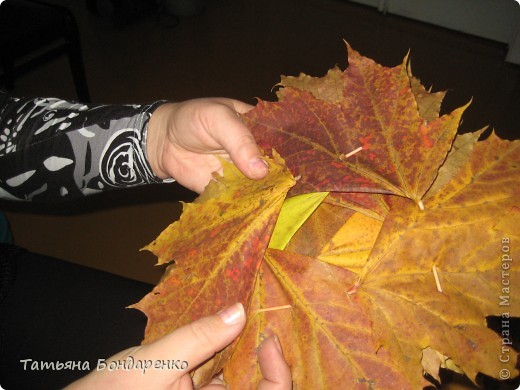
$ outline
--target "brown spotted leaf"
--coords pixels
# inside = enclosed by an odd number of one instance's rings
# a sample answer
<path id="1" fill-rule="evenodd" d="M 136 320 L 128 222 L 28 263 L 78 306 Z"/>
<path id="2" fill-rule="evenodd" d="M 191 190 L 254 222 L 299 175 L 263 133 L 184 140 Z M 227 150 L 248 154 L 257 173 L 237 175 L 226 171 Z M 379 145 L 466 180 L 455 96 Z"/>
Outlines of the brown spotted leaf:
<path id="1" fill-rule="evenodd" d="M 340 266 L 354 272 L 359 272 L 364 266 L 378 235 L 388 208 L 384 199 L 390 195 L 362 193 L 330 193 L 329 195 L 301 227 L 291 239 L 285 250 L 316 258 L 324 262 Z"/>
<path id="2" fill-rule="evenodd" d="M 445 96 L 446 92 L 436 92 L 432 93 L 431 90 L 426 90 L 426 89 L 417 78 L 412 75 L 410 63 L 408 69 L 408 74 L 410 81 L 412 92 L 416 100 L 418 107 L 418 111 L 421 117 L 428 121 L 433 120 L 439 117 L 442 102 Z"/>
<path id="3" fill-rule="evenodd" d="M 502 141 L 494 135 L 479 143 L 480 132 L 455 136 L 465 106 L 440 117 L 440 106 L 445 93 L 433 93 L 412 76 L 406 58 L 400 66 L 386 69 L 349 48 L 349 67 L 343 72 L 336 68 L 320 79 L 304 75 L 282 78 L 278 103 L 260 102 L 256 108 L 243 116 L 262 146 L 273 157 L 270 176 L 258 182 L 249 181 L 227 164 L 222 178 L 218 177 L 193 205 L 186 205 L 182 217 L 147 247 L 159 257 L 159 263 L 174 262 L 159 285 L 136 306 L 149 316 L 145 342 L 152 341 L 176 328 L 239 300 L 245 304 L 249 320 L 240 338 L 195 373 L 196 383 L 204 383 L 223 367 L 225 378 L 232 388 L 255 389 L 261 379 L 255 349 L 267 335 L 278 334 L 292 371 L 294 388 L 386 388 L 417 389 L 425 385 L 424 368 L 435 377 L 442 365 L 475 379 L 479 371 L 497 379 L 504 368 L 515 376 L 516 353 L 511 347 L 507 362 L 499 360 L 503 338 L 487 327 L 487 316 L 519 317 L 520 303 L 511 295 L 520 290 L 520 267 L 513 259 L 519 258 L 520 222 L 520 141 Z M 331 192 L 295 225 L 284 243 L 284 250 L 266 249 L 285 195 L 295 182 L 275 150 L 279 152 L 298 181 L 290 193 Z"/>
<path id="4" fill-rule="evenodd" d="M 288 252 L 268 249 L 256 283 L 253 300 L 248 313 L 248 324 L 242 335 L 232 358 L 224 370 L 224 377 L 232 389 L 255 389 L 261 377 L 256 361 L 255 349 L 266 336 L 279 334 L 284 356 L 292 369 L 294 389 L 327 389 L 344 388 L 348 389 L 387 388 L 412 388 L 412 384 L 400 368 L 390 360 L 387 351 L 380 346 L 373 333 L 371 321 L 358 297 L 348 295 L 347 287 L 356 280 L 357 275 L 345 269 L 321 262 L 313 258 Z M 416 384 L 425 385 L 425 381 L 420 376 L 414 379 Z M 278 308 L 287 305 L 291 308 Z"/>
<path id="5" fill-rule="evenodd" d="M 234 165 L 224 162 L 224 177 L 217 177 L 194 203 L 186 204 L 181 219 L 171 225 L 152 243 L 145 248 L 157 254 L 160 263 L 175 260 L 173 267 L 157 286 L 134 307 L 144 312 L 148 318 L 144 343 L 152 342 L 175 329 L 203 316 L 212 314 L 236 302 L 242 302 L 246 308 L 250 299 L 254 280 L 284 198 L 294 181 L 280 157 L 275 154 L 274 159 L 270 160 L 270 173 L 264 180 L 255 181 L 245 178 Z M 218 363 L 200 381 L 205 381 L 221 369 L 224 361 Z"/>
<path id="6" fill-rule="evenodd" d="M 462 134 L 457 134 L 452 146 L 445 161 L 439 170 L 438 175 L 435 181 L 428 191 L 428 195 L 436 193 L 440 189 L 451 180 L 451 179 L 469 159 L 474 146 L 486 128 L 485 128 L 475 132 Z"/>
<path id="7" fill-rule="evenodd" d="M 331 95 L 337 96 L 337 71 L 328 74 L 325 78 L 335 82 L 320 84 L 319 94 L 314 81 L 310 87 L 308 79 L 302 76 L 289 82 L 285 78 L 281 85 L 290 85 L 278 91 L 279 101 L 272 103 L 262 101 L 244 117 L 262 147 L 267 150 L 274 146 L 284 158 L 293 174 L 301 177 L 292 193 L 333 191 L 350 192 L 355 191 L 388 193 L 408 197 L 418 202 L 431 185 L 450 148 L 458 126 L 464 107 L 444 116 L 430 120 L 421 117 L 407 70 L 407 59 L 400 65 L 393 68 L 386 68 L 364 57 L 349 47 L 349 65 L 343 73 L 343 100 L 322 98 L 327 95 L 323 89 L 331 85 L 334 90 Z M 360 147 L 364 148 L 355 155 L 348 155 Z"/>
<path id="8" fill-rule="evenodd" d="M 381 229 L 383 223 L 379 220 L 373 218 L 361 213 L 356 212 L 352 215 L 321 250 L 317 257 L 321 261 L 332 264 L 337 265 L 359 274 L 365 265 Z"/>
<path id="9" fill-rule="evenodd" d="M 354 211 L 348 208 L 329 203 L 327 200 L 330 196 L 325 200 L 304 223 L 291 239 L 285 249 L 290 252 L 296 252 L 307 256 L 316 257 L 321 253 L 322 249 L 332 238 L 337 232 L 354 213 Z"/>
<path id="10" fill-rule="evenodd" d="M 336 192 L 330 194 L 326 201 L 328 203 L 347 208 L 383 222 L 388 212 L 388 196 L 380 194 L 357 192 Z"/>
<path id="11" fill-rule="evenodd" d="M 299 254 L 297 244 L 282 251 L 268 250 L 256 282 L 246 328 L 229 363 L 225 368 L 225 379 L 235 388 L 253 389 L 262 377 L 255 361 L 255 349 L 267 335 L 276 334 L 280 336 L 285 356 L 292 368 L 294 388 L 395 388 L 416 389 L 426 385 L 422 375 L 425 364 L 430 373 L 436 373 L 441 365 L 462 371 L 473 380 L 479 371 L 496 378 L 503 368 L 515 375 L 516 354 L 512 351 L 510 362 L 499 362 L 502 338 L 487 327 L 486 316 L 500 315 L 507 309 L 500 306 L 501 278 L 504 263 L 503 240 L 518 238 L 520 190 L 520 142 L 502 141 L 493 136 L 487 141 L 476 145 L 472 156 L 453 179 L 436 196 L 425 199 L 424 211 L 409 199 L 394 196 L 385 198 L 389 210 L 365 267 L 359 272 L 325 263 L 316 258 Z M 320 230 L 330 246 L 354 216 L 368 217 L 357 212 L 345 214 L 346 222 L 342 227 L 331 216 L 328 204 L 325 200 L 315 212 L 317 216 L 329 215 Z M 520 288 L 520 267 L 507 261 L 508 285 L 513 292 Z M 508 300 L 507 315 L 520 315 L 520 303 Z M 354 237 L 370 225 L 354 226 L 345 235 Z M 434 350 L 442 359 L 424 358 L 426 349 Z M 520 250 L 511 246 L 507 255 L 516 258 Z M 324 229 L 328 221 L 334 226 L 335 234 Z M 327 214 L 318 214 L 322 208 Z M 310 231 L 317 228 L 314 222 Z M 303 251 L 310 251 L 304 244 Z"/>
<path id="12" fill-rule="evenodd" d="M 288 189 L 294 184 L 294 180 L 285 167 L 283 159 L 276 152 L 273 160 L 267 159 L 271 165 L 269 176 L 259 181 L 247 180 L 234 165 L 222 161 L 225 168 L 223 178 L 215 173 L 215 178 L 201 195 L 192 203 L 185 204 L 180 220 L 172 224 L 161 233 L 158 238 L 144 248 L 158 256 L 158 264 L 168 263 L 174 260 L 177 265 L 191 265 L 201 258 L 206 259 L 214 257 L 215 253 L 224 256 L 237 251 L 236 244 L 237 234 L 245 236 L 239 242 L 245 245 L 254 246 L 248 251 L 252 252 L 257 249 L 255 243 L 260 237 L 264 239 L 265 222 L 275 218 Z M 206 246 L 209 240 L 213 243 L 210 249 Z M 253 243 L 248 243 L 248 234 L 251 236 Z"/>
<path id="13" fill-rule="evenodd" d="M 460 368 L 455 365 L 452 360 L 438 352 L 427 346 L 422 352 L 422 356 L 421 363 L 424 370 L 427 373 L 440 383 L 442 381 L 440 377 L 440 368 L 444 368 L 463 375 L 464 373 Z"/>
<path id="14" fill-rule="evenodd" d="M 428 346 L 449 357 L 473 380 L 479 371 L 496 378 L 501 369 L 507 368 L 514 372 L 515 358 L 507 366 L 498 360 L 501 347 L 500 338 L 487 327 L 485 316 L 502 314 L 503 310 L 498 304 L 501 291 L 502 260 L 501 241 L 510 235 L 515 215 L 511 211 L 520 205 L 520 141 L 512 142 L 500 140 L 495 135 L 475 146 L 471 158 L 443 188 L 424 202 L 425 209 L 421 210 L 405 198 L 396 197 L 364 269 L 357 292 L 364 299 L 381 342 L 408 372 L 420 373 L 418 362 L 422 349 Z M 515 264 L 508 265 L 510 289 L 520 289 L 520 268 Z M 510 316 L 520 316 L 520 303 L 511 301 L 507 311 Z M 511 250 L 511 257 L 520 254 L 517 247 Z"/>
<path id="15" fill-rule="evenodd" d="M 340 103 L 344 99 L 343 90 L 343 72 L 338 68 L 336 67 L 330 70 L 329 70 L 326 76 L 320 78 L 314 77 L 301 73 L 298 77 L 288 76 L 282 76 L 281 82 L 277 85 L 285 87 L 292 87 L 310 92 L 314 97 L 318 99 L 335 103 Z M 283 97 L 283 92 L 278 95 Z"/>

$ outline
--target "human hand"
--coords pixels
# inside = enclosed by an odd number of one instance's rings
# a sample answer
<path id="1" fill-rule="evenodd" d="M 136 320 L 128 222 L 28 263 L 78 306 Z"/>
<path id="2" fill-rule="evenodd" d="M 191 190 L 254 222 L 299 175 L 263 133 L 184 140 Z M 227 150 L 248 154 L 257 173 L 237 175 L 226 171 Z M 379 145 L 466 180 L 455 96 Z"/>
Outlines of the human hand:
<path id="1" fill-rule="evenodd" d="M 117 354 L 108 359 L 106 363 L 109 368 L 112 361 L 117 368 L 116 362 L 126 363 L 131 356 L 134 363 L 134 369 L 127 370 L 121 369 L 94 371 L 70 385 L 67 389 L 179 389 L 194 389 L 189 371 L 195 368 L 231 343 L 239 334 L 245 325 L 246 319 L 242 304 L 235 304 L 215 315 L 205 317 L 180 328 L 152 343 L 131 348 Z M 259 365 L 264 379 L 260 383 L 258 389 L 263 390 L 290 390 L 292 386 L 290 369 L 284 359 L 276 337 L 269 337 L 263 342 L 258 351 Z M 142 369 L 135 369 L 137 361 L 147 362 L 171 361 L 175 359 L 180 359 L 187 362 L 188 366 L 186 370 L 170 369 L 157 369 L 149 368 L 143 373 Z M 216 377 L 212 382 L 202 389 L 206 390 L 223 390 L 227 387 Z"/>
<path id="2" fill-rule="evenodd" d="M 252 134 L 238 116 L 248 111 L 254 107 L 236 100 L 223 98 L 204 98 L 189 100 L 179 103 L 167 103 L 160 106 L 153 113 L 148 127 L 147 152 L 150 164 L 155 174 L 161 179 L 172 178 L 187 188 L 200 193 L 211 180 L 213 171 L 221 172 L 222 168 L 218 157 L 233 162 L 244 175 L 252 179 L 261 179 L 268 174 L 268 166 L 261 153 Z"/>

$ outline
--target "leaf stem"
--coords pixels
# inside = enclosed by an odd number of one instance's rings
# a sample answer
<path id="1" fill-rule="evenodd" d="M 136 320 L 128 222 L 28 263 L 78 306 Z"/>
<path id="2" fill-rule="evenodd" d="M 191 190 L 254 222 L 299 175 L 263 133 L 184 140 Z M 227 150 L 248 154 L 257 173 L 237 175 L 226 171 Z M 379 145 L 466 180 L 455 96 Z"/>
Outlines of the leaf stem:
<path id="1" fill-rule="evenodd" d="M 290 305 L 281 305 L 283 306 L 279 306 L 267 308 L 260 309 L 256 312 L 261 312 L 274 311 L 276 310 L 289 309 L 293 307 Z"/>
<path id="2" fill-rule="evenodd" d="M 436 284 L 437 290 L 442 293 L 443 291 L 441 286 L 439 277 L 437 271 L 437 269 L 435 265 L 432 266 L 432 272 L 433 270 L 434 277 Z"/>
<path id="3" fill-rule="evenodd" d="M 356 149 L 346 154 L 341 154 L 339 158 L 343 161 L 348 158 L 355 154 L 356 154 L 362 150 L 363 150 L 363 147 L 361 146 Z"/>

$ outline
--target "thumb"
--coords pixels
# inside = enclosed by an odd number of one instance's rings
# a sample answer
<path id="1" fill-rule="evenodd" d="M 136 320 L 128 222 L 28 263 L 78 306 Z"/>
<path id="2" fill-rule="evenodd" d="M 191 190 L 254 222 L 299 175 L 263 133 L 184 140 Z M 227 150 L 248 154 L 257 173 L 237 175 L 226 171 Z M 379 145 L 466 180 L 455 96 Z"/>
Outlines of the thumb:
<path id="1" fill-rule="evenodd" d="M 236 303 L 215 315 L 204 317 L 182 327 L 153 343 L 146 346 L 146 355 L 155 357 L 171 355 L 172 350 L 182 354 L 182 359 L 188 362 L 188 370 L 192 370 L 202 363 L 227 346 L 237 337 L 244 327 L 246 320 L 245 312 L 241 303 Z"/>
<path id="2" fill-rule="evenodd" d="M 241 102 L 230 99 L 226 99 L 223 103 L 228 107 L 233 109 L 222 110 L 218 112 L 219 116 L 215 120 L 214 125 L 215 131 L 214 135 L 215 139 L 226 151 L 233 162 L 239 169 L 243 173 L 251 179 L 262 179 L 269 173 L 269 165 L 263 157 L 262 153 L 252 133 L 242 120 L 237 117 L 236 113 L 244 113 L 248 111 L 253 107 Z"/>
<path id="3" fill-rule="evenodd" d="M 155 389 L 170 388 L 192 388 L 192 383 L 188 371 L 192 371 L 196 367 L 232 342 L 242 330 L 245 324 L 246 317 L 242 304 L 237 303 L 214 315 L 202 318 L 182 327 L 150 344 L 143 345 L 125 350 L 109 358 L 107 363 L 111 368 L 114 361 L 117 368 L 105 370 L 96 370 L 72 384 L 69 388 L 86 388 L 134 389 L 151 388 Z M 188 366 L 182 365 L 181 370 L 171 369 L 155 369 L 157 363 L 184 361 Z M 125 369 L 124 364 L 130 359 L 141 364 L 133 369 Z"/>

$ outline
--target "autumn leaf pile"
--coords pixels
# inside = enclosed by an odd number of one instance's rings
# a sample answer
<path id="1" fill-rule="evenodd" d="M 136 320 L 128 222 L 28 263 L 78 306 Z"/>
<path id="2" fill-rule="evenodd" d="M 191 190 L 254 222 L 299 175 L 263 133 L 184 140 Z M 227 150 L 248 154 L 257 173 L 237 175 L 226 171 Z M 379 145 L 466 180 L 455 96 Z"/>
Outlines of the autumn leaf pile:
<path id="1" fill-rule="evenodd" d="M 144 343 L 150 342 L 179 327 L 240 300 L 245 305 L 249 322 L 239 339 L 196 371 L 195 380 L 202 384 L 222 369 L 231 389 L 253 389 L 261 378 L 256 359 L 256 348 L 267 335 L 279 334 L 284 354 L 291 367 L 295 389 L 369 388 L 416 389 L 428 385 L 424 372 L 437 379 L 440 366 L 464 373 L 473 381 L 479 372 L 497 378 L 503 368 L 516 375 L 517 352 L 510 348 L 508 363 L 499 361 L 509 328 L 498 334 L 487 327 L 487 316 L 502 316 L 505 321 L 520 314 L 519 295 L 520 222 L 520 141 L 503 141 L 494 134 L 477 143 L 482 131 L 461 135 L 456 133 L 466 106 L 440 116 L 443 93 L 427 91 L 411 73 L 407 58 L 397 67 L 385 68 L 348 47 L 348 67 L 343 71 L 335 67 L 323 77 L 282 77 L 277 102 L 259 101 L 256 108 L 243 117 L 268 157 L 271 172 L 265 180 L 251 181 L 242 176 L 234 166 L 225 164 L 223 177 L 219 175 L 193 203 L 184 205 L 183 215 L 146 248 L 158 256 L 160 264 L 172 262 L 158 286 L 135 306 L 149 316 Z M 506 254 L 514 261 L 503 261 Z"/>

